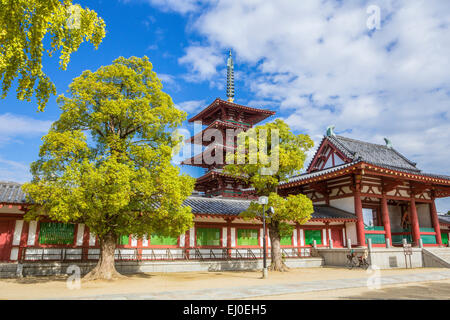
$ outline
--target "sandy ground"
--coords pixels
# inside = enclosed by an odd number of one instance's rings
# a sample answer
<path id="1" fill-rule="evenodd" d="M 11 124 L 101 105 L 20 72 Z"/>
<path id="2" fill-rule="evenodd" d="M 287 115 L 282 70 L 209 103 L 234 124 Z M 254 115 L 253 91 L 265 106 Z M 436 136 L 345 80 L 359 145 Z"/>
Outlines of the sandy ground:
<path id="1" fill-rule="evenodd" d="M 34 277 L 19 279 L 0 279 L 0 299 L 43 299 L 80 297 L 98 295 L 143 293 L 184 290 L 199 290 L 205 288 L 222 288 L 252 286 L 256 285 L 290 283 L 295 282 L 370 277 L 370 272 L 361 269 L 351 270 L 343 268 L 326 268 L 310 268 L 292 269 L 288 272 L 282 273 L 274 272 L 269 274 L 269 279 L 261 279 L 261 273 L 256 271 L 242 272 L 200 272 L 178 273 L 147 273 L 126 276 L 122 279 L 114 281 L 98 281 L 82 282 L 80 289 L 69 289 L 66 284 L 67 276 L 55 277 Z M 421 268 L 419 269 L 405 269 L 381 270 L 381 276 L 388 275 L 436 272 L 443 269 Z M 363 289 L 345 289 L 338 293 L 329 292 L 329 296 L 320 292 L 320 298 L 350 297 L 354 295 L 365 294 Z M 318 297 L 317 293 L 307 293 L 271 297 L 275 299 L 313 299 Z M 447 291 L 447 299 L 450 297 Z"/>

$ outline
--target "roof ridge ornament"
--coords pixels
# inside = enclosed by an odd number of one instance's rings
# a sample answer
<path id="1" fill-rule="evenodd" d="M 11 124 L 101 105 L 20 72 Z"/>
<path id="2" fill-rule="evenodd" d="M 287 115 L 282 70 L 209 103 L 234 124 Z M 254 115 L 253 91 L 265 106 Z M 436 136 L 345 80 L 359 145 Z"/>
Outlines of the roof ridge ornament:
<path id="1" fill-rule="evenodd" d="M 326 134 L 329 137 L 336 137 L 336 134 L 334 133 L 335 125 L 331 125 L 327 127 Z"/>
<path id="2" fill-rule="evenodd" d="M 229 52 L 229 56 L 227 62 L 227 97 L 229 102 L 234 102 L 234 67 L 231 49 Z"/>
<path id="3" fill-rule="evenodd" d="M 385 137 L 384 140 L 386 144 L 386 146 L 388 149 L 392 149 L 393 148 L 392 143 L 389 139 Z"/>

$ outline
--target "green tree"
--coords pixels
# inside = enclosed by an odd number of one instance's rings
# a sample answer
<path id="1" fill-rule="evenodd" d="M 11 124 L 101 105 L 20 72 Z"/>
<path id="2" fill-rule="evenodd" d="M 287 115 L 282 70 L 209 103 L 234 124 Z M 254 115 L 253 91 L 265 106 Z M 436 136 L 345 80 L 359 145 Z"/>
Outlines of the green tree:
<path id="1" fill-rule="evenodd" d="M 256 195 L 269 197 L 269 207 L 273 205 L 275 212 L 267 221 L 271 243 L 271 253 L 272 259 L 270 270 L 285 271 L 287 268 L 282 260 L 280 244 L 281 236 L 291 234 L 293 229 L 291 222 L 302 224 L 307 222 L 313 212 L 312 202 L 303 194 L 293 195 L 283 198 L 277 194 L 278 185 L 303 168 L 306 157 L 306 152 L 313 147 L 313 142 L 308 135 L 301 134 L 297 135 L 293 134 L 287 124 L 280 119 L 273 122 L 253 128 L 238 135 L 238 147 L 233 157 L 227 157 L 227 164 L 231 160 L 235 163 L 228 164 L 224 168 L 225 172 L 242 179 L 255 189 Z M 262 206 L 253 201 L 248 210 L 242 213 L 243 217 L 251 219 L 261 216 Z"/>
<path id="2" fill-rule="evenodd" d="M 44 53 L 44 39 L 46 35 L 50 36 L 50 46 L 47 50 L 49 56 L 56 52 L 60 52 L 60 68 L 66 70 L 71 54 L 78 50 L 79 46 L 85 41 L 91 42 L 97 48 L 105 35 L 105 23 L 94 10 L 84 9 L 76 4 L 72 6 L 72 0 L 0 0 L 0 65 L 1 97 L 5 98 L 14 80 L 18 77 L 17 99 L 30 101 L 34 93 L 38 102 L 39 110 L 43 111 L 51 94 L 56 95 L 56 87 L 43 71 L 42 60 Z"/>
<path id="3" fill-rule="evenodd" d="M 31 167 L 33 178 L 32 182 L 25 184 L 23 188 L 34 202 L 26 219 L 35 219 L 42 215 L 66 223 L 71 222 L 84 223 L 100 238 L 101 256 L 97 265 L 84 279 L 109 279 L 119 276 L 114 265 L 114 252 L 119 236 L 131 234 L 140 237 L 154 232 L 169 236 L 178 236 L 193 225 L 191 208 L 183 205 L 184 200 L 191 194 L 194 186 L 194 178 L 179 174 L 179 168 L 171 164 L 172 151 L 180 142 L 172 137 L 172 131 L 186 119 L 186 113 L 175 108 L 170 96 L 162 91 L 162 86 L 147 57 L 141 58 L 132 57 L 128 59 L 120 57 L 111 65 L 102 67 L 95 72 L 84 71 L 80 77 L 74 79 L 69 88 L 70 98 L 62 95 L 57 100 L 62 111 L 60 118 L 55 122 L 43 140 L 38 159 Z"/>

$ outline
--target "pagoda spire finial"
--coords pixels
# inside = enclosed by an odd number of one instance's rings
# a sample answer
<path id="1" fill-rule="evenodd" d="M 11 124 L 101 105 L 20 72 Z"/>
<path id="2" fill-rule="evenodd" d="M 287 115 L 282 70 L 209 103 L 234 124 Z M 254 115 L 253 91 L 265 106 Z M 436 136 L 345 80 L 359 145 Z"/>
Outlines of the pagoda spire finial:
<path id="1" fill-rule="evenodd" d="M 234 100 L 234 68 L 232 54 L 231 49 L 229 52 L 229 56 L 227 62 L 227 97 L 229 102 L 233 102 Z"/>

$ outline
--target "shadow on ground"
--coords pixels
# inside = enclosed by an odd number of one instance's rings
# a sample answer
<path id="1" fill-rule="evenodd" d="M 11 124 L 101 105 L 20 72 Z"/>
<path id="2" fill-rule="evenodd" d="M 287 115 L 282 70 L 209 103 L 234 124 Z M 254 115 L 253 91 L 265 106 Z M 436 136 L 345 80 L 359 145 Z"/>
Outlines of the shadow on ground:
<path id="1" fill-rule="evenodd" d="M 376 300 L 402 300 L 417 299 L 450 300 L 450 284 L 436 282 L 412 286 L 400 287 L 383 288 L 363 293 L 359 295 L 353 295 L 340 298 L 345 299 L 350 299 L 352 300 L 356 299 L 361 300 L 359 299 L 367 300 L 365 299 Z"/>

